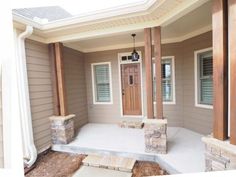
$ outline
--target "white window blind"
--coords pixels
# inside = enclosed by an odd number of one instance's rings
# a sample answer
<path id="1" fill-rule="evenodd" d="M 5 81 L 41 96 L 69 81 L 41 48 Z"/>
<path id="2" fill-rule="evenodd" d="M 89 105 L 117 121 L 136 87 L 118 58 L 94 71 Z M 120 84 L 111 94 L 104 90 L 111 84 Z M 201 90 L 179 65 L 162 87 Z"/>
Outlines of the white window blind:
<path id="1" fill-rule="evenodd" d="M 199 89 L 199 100 L 200 104 L 212 105 L 213 97 L 213 77 L 212 79 L 213 73 L 213 65 L 212 52 L 210 51 L 208 52 L 206 52 L 199 54 L 198 58 L 199 68 Z"/>
<path id="2" fill-rule="evenodd" d="M 109 102 L 111 101 L 110 88 L 110 80 L 109 75 L 110 77 L 109 70 L 109 64 L 98 64 L 100 65 L 95 65 L 93 66 L 94 72 L 95 90 L 96 102 Z"/>

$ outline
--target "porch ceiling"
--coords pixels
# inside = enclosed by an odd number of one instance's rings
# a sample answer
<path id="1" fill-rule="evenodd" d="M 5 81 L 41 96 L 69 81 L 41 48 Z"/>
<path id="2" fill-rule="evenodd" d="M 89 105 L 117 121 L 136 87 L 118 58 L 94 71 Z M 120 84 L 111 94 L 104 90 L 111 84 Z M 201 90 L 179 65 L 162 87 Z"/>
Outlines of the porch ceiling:
<path id="1" fill-rule="evenodd" d="M 163 26 L 167 26 L 174 21 L 205 3 L 210 0 L 148 0 L 146 4 L 142 4 L 137 6 L 121 8 L 122 9 L 111 10 L 111 9 L 93 14 L 62 20 L 52 23 L 44 24 L 40 24 L 25 18 L 16 14 L 13 14 L 14 20 L 14 27 L 21 30 L 27 25 L 31 25 L 35 28 L 34 33 L 30 38 L 44 43 L 61 42 L 66 42 L 80 40 L 90 39 L 95 37 L 99 37 L 109 35 L 113 35 L 119 33 L 123 33 L 129 31 L 138 31 L 146 27 Z"/>
<path id="2" fill-rule="evenodd" d="M 209 31 L 212 29 L 211 8 L 212 3 L 213 2 L 209 1 L 182 17 L 172 23 L 167 25 L 162 28 L 162 43 L 169 43 L 180 42 L 187 39 L 195 36 Z M 144 46 L 144 35 L 143 30 L 136 30 L 120 33 L 98 37 L 93 38 L 91 39 L 79 40 L 72 42 L 65 42 L 64 45 L 71 48 L 84 52 L 93 52 L 97 51 L 110 50 L 120 48 L 127 48 L 133 46 L 132 40 L 131 33 L 137 33 L 136 40 L 136 46 Z"/>

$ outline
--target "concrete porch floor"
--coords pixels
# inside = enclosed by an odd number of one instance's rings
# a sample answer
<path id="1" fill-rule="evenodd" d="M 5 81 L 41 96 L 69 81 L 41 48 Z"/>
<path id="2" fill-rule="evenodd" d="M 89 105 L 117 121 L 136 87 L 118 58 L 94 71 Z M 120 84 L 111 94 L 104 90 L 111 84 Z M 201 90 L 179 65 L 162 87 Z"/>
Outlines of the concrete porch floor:
<path id="1" fill-rule="evenodd" d="M 52 149 L 56 151 L 73 153 L 92 154 L 116 155 L 134 158 L 138 160 L 144 160 L 157 162 L 164 169 L 171 174 L 181 173 L 185 173 L 204 172 L 205 168 L 204 151 L 204 145 L 201 140 L 202 135 L 184 128 L 176 127 L 168 127 L 168 133 L 167 131 L 168 141 L 168 153 L 164 155 L 160 154 L 151 154 L 145 152 L 144 135 L 144 129 L 135 129 L 121 128 L 117 125 L 111 124 L 95 124 L 89 123 L 82 127 L 78 133 L 74 141 L 67 145 L 53 145 Z"/>

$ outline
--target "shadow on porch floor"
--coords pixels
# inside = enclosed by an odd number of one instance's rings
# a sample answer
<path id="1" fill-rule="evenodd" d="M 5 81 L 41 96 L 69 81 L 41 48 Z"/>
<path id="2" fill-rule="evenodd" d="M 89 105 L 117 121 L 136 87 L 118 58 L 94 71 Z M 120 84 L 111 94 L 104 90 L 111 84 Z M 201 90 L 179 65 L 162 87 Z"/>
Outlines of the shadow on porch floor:
<path id="1" fill-rule="evenodd" d="M 144 133 L 143 129 L 135 129 L 121 128 L 117 125 L 111 124 L 95 124 L 89 123 L 82 127 L 78 133 L 74 141 L 67 145 L 53 145 L 52 149 L 56 151 L 65 152 L 77 153 L 92 154 L 109 154 L 128 157 L 134 158 L 138 160 L 145 160 L 157 162 L 164 169 L 171 174 L 182 173 L 186 173 L 203 172 L 205 167 L 204 152 L 204 145 L 201 141 L 202 135 L 184 128 L 176 127 L 168 127 L 168 133 L 167 131 L 168 141 L 168 154 L 163 155 L 161 154 L 151 154 L 145 152 L 144 137 Z"/>

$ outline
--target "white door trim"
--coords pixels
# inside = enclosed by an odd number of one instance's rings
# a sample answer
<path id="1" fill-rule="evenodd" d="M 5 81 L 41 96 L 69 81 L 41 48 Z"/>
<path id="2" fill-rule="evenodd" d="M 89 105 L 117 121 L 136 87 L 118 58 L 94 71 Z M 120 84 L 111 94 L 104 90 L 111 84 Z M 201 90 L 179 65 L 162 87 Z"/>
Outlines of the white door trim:
<path id="1" fill-rule="evenodd" d="M 119 85 L 120 104 L 120 108 L 121 118 L 144 118 L 144 111 L 143 94 L 143 83 L 142 60 L 142 56 L 141 51 L 138 51 L 140 58 L 137 62 L 121 62 L 120 57 L 125 55 L 126 56 L 127 54 L 131 54 L 131 52 L 119 53 L 118 54 L 118 63 Z M 141 86 L 140 84 L 141 88 L 141 105 L 142 103 L 141 107 L 142 113 L 141 115 L 124 115 L 123 112 L 123 106 L 122 91 L 121 74 L 121 70 L 120 66 L 124 64 L 131 64 L 133 63 L 140 63 L 140 72 Z"/>

